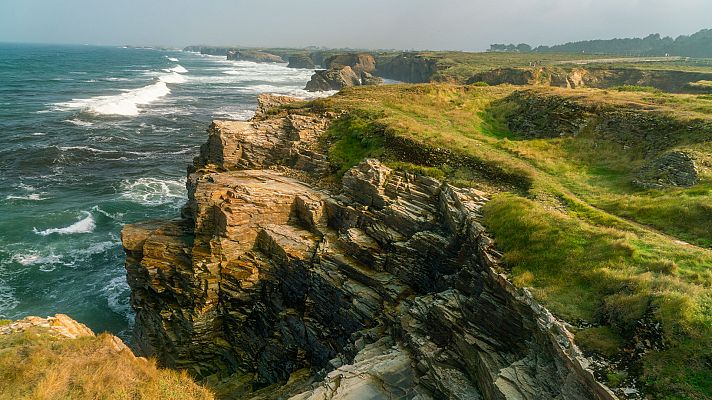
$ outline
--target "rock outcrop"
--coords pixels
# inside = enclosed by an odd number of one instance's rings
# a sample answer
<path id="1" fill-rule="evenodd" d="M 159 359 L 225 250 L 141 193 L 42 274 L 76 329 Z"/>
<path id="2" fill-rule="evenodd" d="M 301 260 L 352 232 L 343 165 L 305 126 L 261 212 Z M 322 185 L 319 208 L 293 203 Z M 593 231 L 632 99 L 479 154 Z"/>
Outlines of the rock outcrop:
<path id="1" fill-rule="evenodd" d="M 665 70 L 649 70 L 629 68 L 566 67 L 548 66 L 544 67 L 499 68 L 475 74 L 467 80 L 468 84 L 482 82 L 492 85 L 508 84 L 519 85 L 538 85 L 571 88 L 598 88 L 602 89 L 625 85 L 644 86 L 654 87 L 666 92 L 679 93 L 710 93 L 712 89 L 695 83 L 712 79 L 712 74 L 701 72 L 675 71 Z"/>
<path id="2" fill-rule="evenodd" d="M 633 182 L 636 186 L 646 189 L 657 189 L 674 186 L 681 187 L 688 187 L 693 186 L 699 182 L 699 171 L 694 157 L 689 153 L 682 151 L 670 151 L 659 156 L 648 162 L 637 172 Z"/>
<path id="3" fill-rule="evenodd" d="M 360 86 L 361 80 L 359 76 L 353 71 L 351 67 L 346 66 L 338 69 L 320 70 L 315 72 L 310 81 L 306 85 L 305 90 L 310 91 L 321 91 L 340 90 L 346 87 Z"/>
<path id="4" fill-rule="evenodd" d="M 310 91 L 321 91 L 340 90 L 347 87 L 382 84 L 383 80 L 364 71 L 357 73 L 349 66 L 339 68 L 335 68 L 327 70 L 320 70 L 315 72 L 310 81 L 306 85 L 305 90 Z"/>
<path id="5" fill-rule="evenodd" d="M 331 171 L 321 137 L 334 115 L 261 112 L 250 122 L 215 121 L 188 177 L 189 200 L 182 219 L 127 225 L 121 235 L 127 255 L 126 267 L 136 316 L 135 340 L 144 355 L 156 356 L 163 365 L 185 369 L 212 382 L 238 382 L 222 393 L 227 398 L 346 399 L 350 398 L 553 399 L 614 399 L 610 391 L 596 381 L 566 328 L 525 291 L 516 289 L 501 273 L 498 254 L 482 226 L 480 210 L 489 196 L 473 189 L 461 189 L 429 177 L 393 170 L 376 160 L 366 160 L 346 173 L 338 187 L 322 184 Z"/>
<path id="6" fill-rule="evenodd" d="M 312 69 L 317 68 L 312 58 L 305 54 L 296 54 L 298 55 L 293 55 L 289 57 L 289 61 L 288 68 L 308 69 Z"/>
<path id="7" fill-rule="evenodd" d="M 606 104 L 588 102 L 575 96 L 561 96 L 554 94 L 541 93 L 534 90 L 524 90 L 515 92 L 503 100 L 511 106 L 507 120 L 508 127 L 511 132 L 525 139 L 550 138 L 590 134 L 596 138 L 618 144 L 623 148 L 637 154 L 642 158 L 654 158 L 677 146 L 687 145 L 712 138 L 712 125 L 707 121 L 699 119 L 685 119 L 673 116 L 666 112 L 642 110 L 638 106 L 629 104 L 618 105 L 614 103 Z"/>
<path id="8" fill-rule="evenodd" d="M 376 70 L 376 63 L 375 59 L 371 54 L 363 53 L 348 53 L 346 54 L 340 54 L 329 57 L 324 60 L 324 67 L 328 69 L 341 69 L 344 67 L 350 67 L 355 73 L 359 75 L 363 72 L 366 72 L 372 75 Z"/>
<path id="9" fill-rule="evenodd" d="M 396 55 L 387 54 L 376 56 L 376 69 L 375 74 L 381 77 L 403 82 L 414 83 L 424 83 L 431 82 L 438 71 L 437 61 L 426 56 L 416 53 L 404 53 Z"/>
<path id="10" fill-rule="evenodd" d="M 284 63 L 285 61 L 279 56 L 269 53 L 261 51 L 251 50 L 229 50 L 226 54 L 228 60 L 241 61 L 248 61 L 260 63 Z"/>

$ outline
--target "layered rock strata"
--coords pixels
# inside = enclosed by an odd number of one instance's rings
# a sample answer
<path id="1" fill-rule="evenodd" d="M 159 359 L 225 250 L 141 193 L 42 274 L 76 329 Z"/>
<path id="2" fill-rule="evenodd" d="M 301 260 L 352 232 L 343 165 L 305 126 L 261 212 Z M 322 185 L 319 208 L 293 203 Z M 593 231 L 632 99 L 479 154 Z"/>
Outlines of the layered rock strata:
<path id="1" fill-rule="evenodd" d="M 243 381 L 222 395 L 228 398 L 342 399 L 350 398 L 455 399 L 613 399 L 612 393 L 596 381 L 564 325 L 536 303 L 527 292 L 514 288 L 500 272 L 499 256 L 481 224 L 480 210 L 488 195 L 472 189 L 460 189 L 432 178 L 393 170 L 376 160 L 366 160 L 347 172 L 336 189 L 318 183 L 331 172 L 320 138 L 334 116 L 266 112 L 265 104 L 281 102 L 264 96 L 256 118 L 248 122 L 215 121 L 188 177 L 189 200 L 182 219 L 127 225 L 121 235 L 127 255 L 126 267 L 136 316 L 135 333 L 137 348 L 168 366 L 182 368 L 211 381 Z"/>

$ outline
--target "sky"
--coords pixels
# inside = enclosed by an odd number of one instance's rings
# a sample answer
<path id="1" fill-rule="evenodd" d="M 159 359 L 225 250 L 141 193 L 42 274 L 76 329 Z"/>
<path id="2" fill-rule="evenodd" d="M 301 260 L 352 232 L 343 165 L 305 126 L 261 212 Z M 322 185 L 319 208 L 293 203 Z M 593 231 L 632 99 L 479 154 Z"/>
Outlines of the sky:
<path id="1" fill-rule="evenodd" d="M 620 37 L 640 37 L 652 33 L 675 37 L 712 27 L 712 0 L 360 0 L 356 1 L 320 0 L 192 0 L 0 0 L 0 42 L 22 42 L 118 45 L 157 45 L 181 47 L 191 44 L 301 47 L 312 46 L 394 49 L 484 50 L 494 43 L 556 44 L 571 41 Z"/>

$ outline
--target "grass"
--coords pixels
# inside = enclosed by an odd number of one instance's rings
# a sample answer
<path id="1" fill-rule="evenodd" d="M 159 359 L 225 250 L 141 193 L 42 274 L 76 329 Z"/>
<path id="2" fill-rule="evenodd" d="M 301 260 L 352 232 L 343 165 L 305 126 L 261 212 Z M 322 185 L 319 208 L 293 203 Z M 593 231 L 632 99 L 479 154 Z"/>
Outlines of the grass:
<path id="1" fill-rule="evenodd" d="M 331 143 L 328 153 L 329 159 L 338 166 L 336 170 L 337 175 L 341 176 L 349 169 L 357 164 L 362 160 L 366 158 L 376 158 L 382 154 L 383 144 L 382 134 L 378 133 L 383 129 L 375 124 L 370 124 L 368 120 L 355 113 L 347 118 L 340 119 L 331 125 L 324 139 Z"/>
<path id="2" fill-rule="evenodd" d="M 192 381 L 185 373 L 157 368 L 154 361 L 134 357 L 128 350 L 117 353 L 112 349 L 112 337 L 106 334 L 75 339 L 59 339 L 40 328 L 34 328 L 24 332 L 0 336 L 0 399 L 117 399 L 136 400 L 169 399 L 173 400 L 212 399 L 212 394 Z"/>
<path id="3" fill-rule="evenodd" d="M 458 185 L 473 186 L 495 193 L 484 209 L 486 226 L 493 235 L 515 285 L 530 287 L 535 297 L 560 317 L 576 324 L 598 326 L 598 330 L 580 331 L 578 335 L 585 348 L 608 356 L 617 348 L 632 346 L 646 324 L 660 324 L 660 336 L 647 338 L 658 344 L 659 350 L 649 350 L 641 358 L 638 378 L 652 398 L 711 398 L 712 367 L 712 253 L 709 249 L 712 190 L 708 177 L 695 187 L 642 191 L 630 185 L 632 172 L 646 161 L 646 156 L 600 136 L 594 128 L 566 138 L 554 135 L 549 139 L 525 139 L 506 129 L 509 116 L 520 110 L 508 100 L 516 88 L 508 86 L 483 87 L 434 84 L 429 85 L 402 85 L 349 89 L 305 107 L 349 111 L 330 131 L 335 170 L 342 171 L 364 154 L 375 154 L 394 167 L 440 177 Z M 701 96 L 652 93 L 647 90 L 567 90 L 540 88 L 530 90 L 534 95 L 561 97 L 596 110 L 618 109 L 685 122 L 712 120 L 712 109 Z M 669 145 L 706 152 L 711 139 L 704 130 L 678 132 Z M 352 158 L 342 155 L 355 146 Z M 649 140 L 658 132 L 651 132 L 641 140 Z"/>
<path id="4" fill-rule="evenodd" d="M 616 90 L 620 92 L 644 92 L 657 94 L 663 92 L 659 89 L 655 88 L 651 86 L 626 85 L 625 85 L 617 86 L 611 88 L 611 90 Z"/>

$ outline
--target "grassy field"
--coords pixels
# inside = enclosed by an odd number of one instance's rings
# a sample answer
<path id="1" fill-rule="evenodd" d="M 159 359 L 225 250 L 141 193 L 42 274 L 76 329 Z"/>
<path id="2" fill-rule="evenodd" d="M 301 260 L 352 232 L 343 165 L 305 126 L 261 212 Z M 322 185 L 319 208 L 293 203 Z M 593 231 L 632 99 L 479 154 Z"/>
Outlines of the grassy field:
<path id="1" fill-rule="evenodd" d="M 6 400 L 27 399 L 81 399 L 132 400 L 145 399 L 190 400 L 213 399 L 213 394 L 194 383 L 186 373 L 170 370 L 158 369 L 153 361 L 135 357 L 127 351 L 116 353 L 112 348 L 112 338 L 106 334 L 75 339 L 59 339 L 42 328 L 34 328 L 25 332 L 0 336 L 0 399 Z"/>
<path id="2" fill-rule="evenodd" d="M 440 84 L 434 85 L 399 85 L 345 90 L 335 96 L 306 104 L 310 108 L 350 111 L 328 133 L 336 173 L 341 173 L 368 155 L 379 157 L 400 168 L 412 168 L 459 184 L 479 187 L 494 193 L 485 210 L 485 221 L 503 255 L 513 282 L 527 288 L 556 314 L 579 328 L 577 336 L 586 350 L 616 359 L 629 359 L 641 346 L 647 349 L 628 371 L 610 371 L 608 378 L 611 386 L 628 384 L 634 378 L 642 382 L 649 394 L 657 398 L 711 398 L 712 390 L 712 178 L 703 171 L 700 183 L 692 187 L 641 191 L 630 184 L 632 172 L 646 160 L 646 156 L 592 133 L 545 139 L 526 139 L 508 130 L 508 118 L 519 110 L 508 98 L 517 88 L 505 86 L 482 87 Z M 566 90 L 541 88 L 533 89 L 538 96 L 560 96 L 581 104 L 651 113 L 687 121 L 712 121 L 712 101 L 704 96 L 670 95 L 648 90 Z M 448 149 L 457 163 L 414 165 L 412 159 L 399 159 L 388 148 L 388 137 L 406 138 L 426 149 Z M 704 156 L 712 137 L 692 132 L 674 140 L 675 148 L 696 149 Z"/>
<path id="3" fill-rule="evenodd" d="M 646 70 L 661 70 L 712 73 L 712 59 L 690 59 L 648 62 L 627 62 L 625 58 L 617 57 L 618 62 L 600 62 L 596 61 L 611 58 L 598 54 L 542 53 L 456 52 L 451 51 L 423 51 L 414 53 L 421 57 L 435 61 L 438 72 L 433 76 L 432 81 L 463 83 L 475 74 L 500 68 L 525 68 L 534 65 L 541 67 L 554 67 L 569 70 L 576 67 L 609 69 L 624 68 Z M 380 53 L 379 57 L 385 59 L 399 55 L 401 53 Z M 582 66 L 577 62 L 587 62 Z"/>

